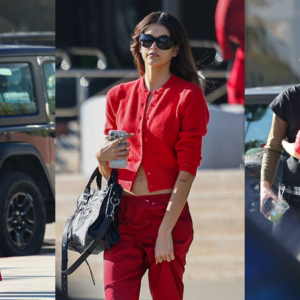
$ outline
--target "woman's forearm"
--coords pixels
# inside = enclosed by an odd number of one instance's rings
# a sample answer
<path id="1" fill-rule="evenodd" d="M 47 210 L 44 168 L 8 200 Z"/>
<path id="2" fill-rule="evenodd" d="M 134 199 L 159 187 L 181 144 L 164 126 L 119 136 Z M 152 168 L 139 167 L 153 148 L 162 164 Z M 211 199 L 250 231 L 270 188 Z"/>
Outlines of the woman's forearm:
<path id="1" fill-rule="evenodd" d="M 189 173 L 184 171 L 180 171 L 172 193 L 171 198 L 169 202 L 162 222 L 160 226 L 159 232 L 171 233 L 176 223 L 185 204 L 187 200 L 193 181 L 195 177 Z"/>
<path id="2" fill-rule="evenodd" d="M 107 181 L 110 176 L 111 172 L 111 167 L 110 169 L 109 165 L 107 161 L 98 161 L 98 165 L 99 171 L 102 175 L 103 176 L 104 176 Z"/>

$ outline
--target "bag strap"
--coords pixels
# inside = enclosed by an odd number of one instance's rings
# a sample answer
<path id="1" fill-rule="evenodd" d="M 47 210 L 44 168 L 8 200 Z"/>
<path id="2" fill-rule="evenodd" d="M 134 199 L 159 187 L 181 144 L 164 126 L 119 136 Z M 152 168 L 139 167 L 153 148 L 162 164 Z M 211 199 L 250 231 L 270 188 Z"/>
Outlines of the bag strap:
<path id="1" fill-rule="evenodd" d="M 96 178 L 96 181 L 98 190 L 101 190 L 102 182 L 102 175 L 100 172 L 98 167 L 96 167 L 96 168 L 89 179 L 84 191 L 84 192 L 89 193 L 91 188 L 91 185 L 95 178 Z M 119 170 L 117 169 L 112 169 L 111 174 L 107 182 L 107 187 L 109 187 L 112 183 L 116 183 L 118 178 L 118 174 Z"/>
<path id="2" fill-rule="evenodd" d="M 96 237 L 91 243 L 89 246 L 73 264 L 68 268 L 66 268 L 65 264 L 63 268 L 63 263 L 64 261 L 62 259 L 62 269 L 61 273 L 65 275 L 71 275 L 87 258 L 93 251 L 101 241 L 104 237 L 113 220 L 114 219 L 107 216 L 106 215 L 104 222 L 103 222 L 100 230 Z M 67 251 L 67 245 L 65 248 L 63 245 L 62 251 Z M 64 254 L 64 252 L 62 256 L 64 258 L 68 256 Z M 64 241 L 64 236 L 63 239 Z"/>
<path id="3" fill-rule="evenodd" d="M 68 233 L 68 229 L 73 218 L 73 216 L 72 216 L 70 217 L 69 217 L 65 225 L 62 238 L 62 253 L 61 268 L 62 270 L 67 269 L 68 259 L 68 243 L 67 239 Z M 67 275 L 66 275 L 62 273 L 61 276 L 61 290 L 63 294 L 63 295 L 68 296 L 68 282 Z"/>
<path id="4" fill-rule="evenodd" d="M 84 192 L 85 192 L 89 193 L 91 188 L 91 185 L 95 178 L 97 177 L 96 181 L 97 185 L 97 187 L 100 191 L 101 189 L 102 174 L 99 172 L 99 168 L 97 166 L 96 168 L 90 177 L 84 190 Z"/>

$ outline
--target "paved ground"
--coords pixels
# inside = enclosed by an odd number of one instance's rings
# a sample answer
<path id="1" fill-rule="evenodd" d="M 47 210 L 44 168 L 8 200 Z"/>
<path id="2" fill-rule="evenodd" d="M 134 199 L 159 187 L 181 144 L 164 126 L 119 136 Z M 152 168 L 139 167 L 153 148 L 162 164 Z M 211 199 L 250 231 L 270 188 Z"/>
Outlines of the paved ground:
<path id="1" fill-rule="evenodd" d="M 3 280 L 0 284 L 0 299 L 7 299 L 11 300 L 20 299 L 37 299 L 42 300 L 51 299 L 55 299 L 55 255 L 54 251 L 55 243 L 55 223 L 47 225 L 46 230 L 44 244 L 40 255 L 31 256 L 0 258 L 0 267 Z"/>
<path id="2" fill-rule="evenodd" d="M 244 300 L 244 170 L 216 170 L 212 171 L 199 171 L 193 186 L 189 199 L 189 203 L 194 225 L 195 237 L 187 258 L 187 265 L 184 277 L 185 289 L 185 299 L 192 300 L 196 299 L 215 300 Z M 72 214 L 75 208 L 77 196 L 81 193 L 87 178 L 77 174 L 61 175 L 56 176 L 56 194 L 57 200 L 56 213 L 56 276 L 57 284 L 60 285 L 60 276 L 61 234 L 67 217 Z M 80 299 L 104 299 L 102 284 L 102 255 L 92 256 L 88 259 L 96 278 L 96 286 L 93 286 L 87 266 L 83 264 L 69 279 L 70 296 Z M 140 300 L 151 300 L 148 289 L 147 274 L 143 278 Z M 79 256 L 75 253 L 69 252 L 69 264 Z"/>

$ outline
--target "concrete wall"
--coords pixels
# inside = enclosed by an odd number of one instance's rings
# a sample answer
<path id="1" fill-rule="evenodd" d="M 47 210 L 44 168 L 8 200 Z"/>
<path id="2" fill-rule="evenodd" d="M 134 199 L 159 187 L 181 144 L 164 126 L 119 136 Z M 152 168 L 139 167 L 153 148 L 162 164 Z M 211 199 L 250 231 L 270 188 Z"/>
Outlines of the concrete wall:
<path id="1" fill-rule="evenodd" d="M 200 169 L 213 169 L 234 168 L 238 168 L 243 163 L 244 145 L 244 108 L 240 106 L 223 106 L 219 107 L 214 105 L 209 105 L 210 117 L 210 121 L 208 127 L 208 133 L 204 138 L 203 143 L 202 156 L 203 158 L 201 164 Z"/>

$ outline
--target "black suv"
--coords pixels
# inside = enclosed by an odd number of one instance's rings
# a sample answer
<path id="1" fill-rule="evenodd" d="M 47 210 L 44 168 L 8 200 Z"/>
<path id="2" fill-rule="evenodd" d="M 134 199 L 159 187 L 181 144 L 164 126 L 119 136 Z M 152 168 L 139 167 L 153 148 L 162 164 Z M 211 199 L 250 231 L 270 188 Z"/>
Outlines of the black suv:
<path id="1" fill-rule="evenodd" d="M 284 90 L 290 86 L 273 86 L 275 87 L 252 88 L 245 89 L 245 172 L 245 213 L 247 217 L 251 218 L 254 222 L 265 230 L 270 231 L 273 223 L 269 221 L 260 213 L 260 174 L 263 155 L 263 148 L 266 143 L 271 126 L 273 113 L 269 106 L 270 103 Z M 283 152 L 272 187 L 273 190 L 277 195 L 278 191 L 278 185 L 281 178 L 283 162 L 285 153 Z"/>
<path id="2" fill-rule="evenodd" d="M 45 231 L 45 224 L 55 222 L 55 194 L 54 190 L 55 168 L 55 47 L 0 45 L 0 255 L 4 256 L 27 255 L 38 253 L 42 245 Z"/>

